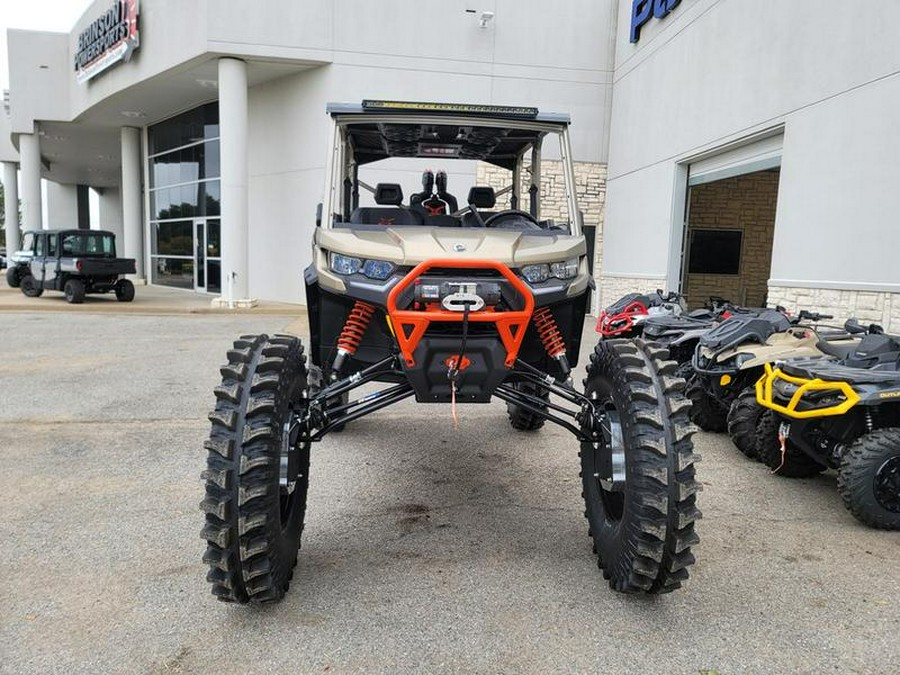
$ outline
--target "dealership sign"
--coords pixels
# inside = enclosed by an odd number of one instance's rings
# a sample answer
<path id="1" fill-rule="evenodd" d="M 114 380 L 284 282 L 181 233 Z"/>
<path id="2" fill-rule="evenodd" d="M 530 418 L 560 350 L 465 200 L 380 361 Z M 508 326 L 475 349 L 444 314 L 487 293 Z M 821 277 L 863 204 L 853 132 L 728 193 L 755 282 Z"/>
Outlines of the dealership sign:
<path id="1" fill-rule="evenodd" d="M 659 19 L 663 19 L 679 4 L 681 0 L 633 0 L 631 16 L 630 43 L 637 43 L 640 38 L 640 32 L 642 27 L 650 21 L 651 17 Z"/>
<path id="2" fill-rule="evenodd" d="M 84 83 L 119 62 L 127 62 L 140 43 L 138 24 L 138 0 L 115 0 L 105 12 L 89 24 L 78 36 L 74 65 L 78 83 Z"/>

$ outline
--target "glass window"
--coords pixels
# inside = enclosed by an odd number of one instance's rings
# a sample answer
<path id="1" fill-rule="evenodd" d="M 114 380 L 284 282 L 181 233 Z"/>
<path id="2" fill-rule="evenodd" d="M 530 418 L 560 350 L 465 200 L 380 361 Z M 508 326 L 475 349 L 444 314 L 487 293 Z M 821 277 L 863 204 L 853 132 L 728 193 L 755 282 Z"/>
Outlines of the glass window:
<path id="1" fill-rule="evenodd" d="M 148 132 L 149 148 L 149 153 L 153 155 L 186 145 L 217 137 L 219 136 L 219 118 L 218 103 L 214 102 L 192 110 L 150 127 Z"/>
<path id="2" fill-rule="evenodd" d="M 216 180 L 207 182 L 202 184 L 202 188 L 204 193 L 203 205 L 204 209 L 202 215 L 213 216 L 217 216 L 221 214 L 220 201 L 220 181 Z"/>
<path id="3" fill-rule="evenodd" d="M 192 221 L 189 220 L 155 223 L 152 251 L 153 254 L 193 256 Z"/>
<path id="4" fill-rule="evenodd" d="M 44 237 L 38 236 L 36 239 L 35 251 L 35 255 L 39 256 L 43 255 L 44 249 Z"/>
<path id="5" fill-rule="evenodd" d="M 33 251 L 35 244 L 35 238 L 36 238 L 34 233 L 26 233 L 24 236 L 21 250 L 26 251 Z"/>
<path id="6" fill-rule="evenodd" d="M 51 256 L 57 256 L 57 234 L 49 234 L 48 237 L 48 254 Z"/>
<path id="7" fill-rule="evenodd" d="M 159 220 L 189 217 L 199 214 L 199 205 L 198 193 L 201 187 L 197 184 L 189 184 L 176 187 L 156 190 L 154 193 L 155 209 L 154 207 L 155 219 Z"/>
<path id="8" fill-rule="evenodd" d="M 207 178 L 216 178 L 220 177 L 220 153 L 219 140 L 206 142 L 203 147 L 203 176 Z"/>
<path id="9" fill-rule="evenodd" d="M 211 293 L 217 293 L 221 292 L 221 264 L 219 260 L 207 260 L 207 291 Z"/>
<path id="10" fill-rule="evenodd" d="M 94 233 L 72 233 L 64 233 L 61 237 L 61 249 L 63 255 L 71 256 L 115 257 L 114 239 L 113 235 Z"/>
<path id="11" fill-rule="evenodd" d="M 151 269 L 152 283 L 189 289 L 194 289 L 194 261 L 190 259 L 155 257 Z"/>
<path id="12" fill-rule="evenodd" d="M 221 229 L 219 220 L 211 219 L 207 221 L 207 255 L 213 258 L 217 258 L 221 256 L 221 245 L 220 243 Z"/>
<path id="13" fill-rule="evenodd" d="M 151 158 L 152 167 L 151 176 L 151 188 L 157 188 L 209 178 L 218 178 L 220 173 L 219 140 L 213 140 L 177 150 Z"/>

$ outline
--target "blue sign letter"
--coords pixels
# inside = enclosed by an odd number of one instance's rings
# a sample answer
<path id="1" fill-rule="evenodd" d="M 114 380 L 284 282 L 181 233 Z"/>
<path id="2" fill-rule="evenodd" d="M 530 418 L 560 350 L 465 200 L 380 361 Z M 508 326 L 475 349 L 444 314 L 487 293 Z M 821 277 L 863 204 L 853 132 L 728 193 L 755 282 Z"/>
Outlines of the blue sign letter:
<path id="1" fill-rule="evenodd" d="M 630 42 L 635 43 L 639 40 L 641 27 L 649 21 L 652 12 L 654 8 L 654 1 L 658 3 L 660 0 L 633 0 L 630 36 Z"/>

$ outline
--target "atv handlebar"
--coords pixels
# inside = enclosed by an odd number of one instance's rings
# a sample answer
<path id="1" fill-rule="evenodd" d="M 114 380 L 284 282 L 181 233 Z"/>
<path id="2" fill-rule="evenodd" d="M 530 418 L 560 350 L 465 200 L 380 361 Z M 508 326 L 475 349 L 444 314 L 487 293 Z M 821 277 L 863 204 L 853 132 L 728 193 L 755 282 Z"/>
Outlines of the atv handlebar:
<path id="1" fill-rule="evenodd" d="M 806 310 L 801 310 L 798 315 L 796 321 L 798 323 L 805 320 L 808 320 L 812 322 L 820 322 L 818 321 L 833 319 L 833 315 L 825 314 L 821 314 L 817 312 L 810 312 Z"/>
<path id="2" fill-rule="evenodd" d="M 856 317 L 851 317 L 845 321 L 843 327 L 846 332 L 850 334 L 883 334 L 884 330 L 882 326 L 873 323 L 866 326 L 861 325 Z"/>

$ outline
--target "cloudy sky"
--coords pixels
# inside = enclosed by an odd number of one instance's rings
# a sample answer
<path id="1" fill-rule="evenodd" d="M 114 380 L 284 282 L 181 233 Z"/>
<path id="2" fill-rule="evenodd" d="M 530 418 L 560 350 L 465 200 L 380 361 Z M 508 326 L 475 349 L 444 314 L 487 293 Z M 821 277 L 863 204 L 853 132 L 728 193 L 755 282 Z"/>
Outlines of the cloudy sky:
<path id="1" fill-rule="evenodd" d="M 7 28 L 17 28 L 63 32 L 69 32 L 77 19 L 91 4 L 91 0 L 26 0 L 0 0 L 0 60 L 0 90 L 8 88 L 7 37 Z"/>

